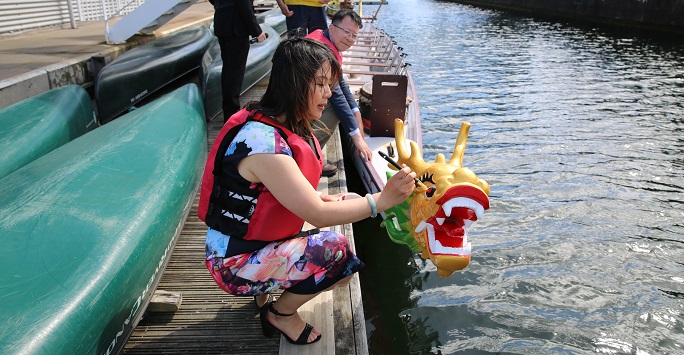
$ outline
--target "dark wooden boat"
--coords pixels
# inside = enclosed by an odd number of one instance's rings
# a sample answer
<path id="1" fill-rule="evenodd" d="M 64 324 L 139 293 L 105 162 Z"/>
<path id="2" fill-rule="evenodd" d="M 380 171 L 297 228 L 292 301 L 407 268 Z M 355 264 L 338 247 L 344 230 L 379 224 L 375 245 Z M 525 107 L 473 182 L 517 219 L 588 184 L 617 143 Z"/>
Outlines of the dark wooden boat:
<path id="1" fill-rule="evenodd" d="M 158 39 L 126 52 L 104 67 L 98 75 L 95 84 L 95 95 L 100 123 L 104 124 L 115 118 L 146 97 L 183 75 L 199 67 L 202 56 L 209 46 L 213 37 L 207 26 L 201 26 L 186 30 Z"/>
<path id="2" fill-rule="evenodd" d="M 222 102 L 221 73 L 223 66 L 220 49 L 218 42 L 214 40 L 204 55 L 201 62 L 200 72 L 200 76 L 205 113 L 208 122 L 222 112 Z M 241 90 L 241 94 L 245 92 L 270 72 L 272 64 L 271 59 L 280 41 L 279 35 L 270 27 L 262 24 L 261 29 L 269 35 L 265 42 L 251 44 L 246 66 L 245 75 Z"/>
<path id="3" fill-rule="evenodd" d="M 0 165 L 0 179 L 45 154 L 96 127 L 97 123 L 91 100 L 88 94 L 81 86 L 71 85 L 54 89 L 40 94 L 7 107 L 0 109 Z"/>
<path id="4" fill-rule="evenodd" d="M 206 158 L 206 128 L 200 94 L 194 84 L 189 84 L 137 110 L 133 111 L 58 148 L 0 180 L 0 334 L 0 354 L 117 354 L 142 315 L 157 285 L 193 201 Z"/>

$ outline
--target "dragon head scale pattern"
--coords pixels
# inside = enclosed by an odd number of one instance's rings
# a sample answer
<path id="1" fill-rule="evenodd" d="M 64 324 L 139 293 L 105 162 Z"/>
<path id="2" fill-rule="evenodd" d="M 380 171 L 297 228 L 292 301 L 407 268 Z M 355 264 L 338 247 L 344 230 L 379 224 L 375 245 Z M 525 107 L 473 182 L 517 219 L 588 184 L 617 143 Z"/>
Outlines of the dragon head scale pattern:
<path id="1" fill-rule="evenodd" d="M 439 275 L 445 277 L 450 275 L 455 271 L 463 269 L 469 264 L 471 256 L 471 244 L 468 240 L 467 229 L 483 216 L 485 210 L 489 209 L 489 184 L 463 165 L 463 159 L 470 123 L 466 122 L 462 123 L 452 157 L 448 162 L 442 154 L 438 154 L 434 162 L 428 163 L 423 160 L 422 153 L 415 142 L 410 141 L 410 154 L 406 149 L 403 120 L 395 120 L 395 140 L 399 164 L 407 164 L 425 186 L 416 188 L 405 202 L 385 212 L 386 218 L 382 225 L 386 228 L 391 239 L 395 242 L 408 245 L 424 259 L 430 259 L 437 269 Z"/>

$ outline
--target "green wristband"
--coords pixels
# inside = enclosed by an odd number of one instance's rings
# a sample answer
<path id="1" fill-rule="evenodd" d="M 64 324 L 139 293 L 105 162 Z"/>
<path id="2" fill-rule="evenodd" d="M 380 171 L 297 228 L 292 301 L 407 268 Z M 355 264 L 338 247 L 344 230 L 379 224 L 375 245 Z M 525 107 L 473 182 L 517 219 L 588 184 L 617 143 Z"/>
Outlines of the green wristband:
<path id="1" fill-rule="evenodd" d="M 371 217 L 374 218 L 377 216 L 377 207 L 373 196 L 369 193 L 364 196 L 368 199 L 370 205 L 371 211 Z"/>

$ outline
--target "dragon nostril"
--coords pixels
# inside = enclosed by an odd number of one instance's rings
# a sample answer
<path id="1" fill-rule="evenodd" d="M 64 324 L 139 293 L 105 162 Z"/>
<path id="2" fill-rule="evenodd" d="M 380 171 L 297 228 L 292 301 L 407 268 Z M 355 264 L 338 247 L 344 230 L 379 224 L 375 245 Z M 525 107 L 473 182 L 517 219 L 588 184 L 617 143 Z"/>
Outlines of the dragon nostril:
<path id="1" fill-rule="evenodd" d="M 431 198 L 433 196 L 436 191 L 436 187 L 434 186 L 430 186 L 425 192 L 425 194 L 427 198 Z"/>

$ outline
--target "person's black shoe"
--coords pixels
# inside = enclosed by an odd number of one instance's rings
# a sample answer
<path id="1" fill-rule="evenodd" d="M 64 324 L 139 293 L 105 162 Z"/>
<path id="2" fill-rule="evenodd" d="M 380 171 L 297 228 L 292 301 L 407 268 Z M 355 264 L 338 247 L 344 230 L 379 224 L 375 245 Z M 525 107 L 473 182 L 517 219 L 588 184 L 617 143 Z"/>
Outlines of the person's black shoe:
<path id="1" fill-rule="evenodd" d="M 331 177 L 335 175 L 338 169 L 335 165 L 329 164 L 325 164 L 323 167 L 323 169 L 321 175 L 323 177 Z"/>
<path id="2" fill-rule="evenodd" d="M 260 322 L 264 336 L 270 338 L 278 333 L 282 334 L 289 343 L 297 345 L 305 345 L 312 344 L 318 341 L 322 338 L 322 335 L 318 335 L 312 342 L 308 342 L 308 338 L 313 330 L 313 326 L 308 323 L 306 323 L 304 330 L 300 333 L 299 337 L 295 340 L 286 335 L 269 322 L 266 316 L 266 312 L 271 312 L 277 316 L 284 317 L 288 317 L 295 314 L 283 314 L 275 310 L 273 305 L 277 302 L 270 302 L 268 306 L 262 309 L 260 313 Z"/>

